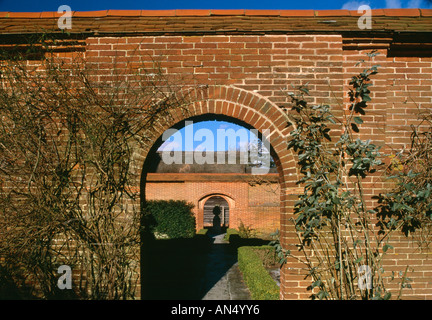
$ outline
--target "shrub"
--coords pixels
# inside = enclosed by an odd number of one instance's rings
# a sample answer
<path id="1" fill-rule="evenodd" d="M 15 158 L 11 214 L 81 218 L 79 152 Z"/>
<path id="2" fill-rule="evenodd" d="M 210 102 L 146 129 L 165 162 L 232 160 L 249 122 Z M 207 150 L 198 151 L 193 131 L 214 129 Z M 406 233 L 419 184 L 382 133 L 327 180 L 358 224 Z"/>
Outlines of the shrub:
<path id="1" fill-rule="evenodd" d="M 192 238 L 195 234 L 196 223 L 194 215 L 192 211 L 193 205 L 185 201 L 163 200 L 151 200 L 146 202 L 146 215 L 148 223 L 147 227 L 153 234 L 164 235 L 171 239 L 180 238 Z"/>
<path id="2" fill-rule="evenodd" d="M 239 235 L 241 238 L 245 238 L 247 239 L 252 238 L 255 236 L 255 232 L 253 228 L 250 226 L 246 226 L 241 220 L 239 227 L 238 226 Z"/>
<path id="3" fill-rule="evenodd" d="M 238 262 L 239 268 L 250 291 L 252 299 L 257 300 L 279 300 L 279 287 L 265 268 L 263 262 L 257 252 L 258 249 L 262 253 L 266 250 L 271 253 L 271 247 L 267 246 L 261 247 L 240 247 L 238 250 Z"/>

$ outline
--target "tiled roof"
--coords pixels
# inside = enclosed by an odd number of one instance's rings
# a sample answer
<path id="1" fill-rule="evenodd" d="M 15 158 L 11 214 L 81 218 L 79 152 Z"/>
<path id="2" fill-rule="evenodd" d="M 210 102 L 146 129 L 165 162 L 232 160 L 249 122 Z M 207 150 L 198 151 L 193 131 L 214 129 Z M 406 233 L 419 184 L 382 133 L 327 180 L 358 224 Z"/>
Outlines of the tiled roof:
<path id="1" fill-rule="evenodd" d="M 321 32 L 360 31 L 357 24 L 358 17 L 363 14 L 356 11 L 344 10 L 153 10 L 105 10 L 101 11 L 80 12 L 76 11 L 72 12 L 72 29 L 67 31 L 71 33 L 95 33 L 102 34 L 125 33 L 193 33 L 277 32 L 305 32 L 316 31 Z M 432 9 L 372 9 L 373 31 L 398 32 L 432 32 Z M 55 12 L 0 12 L 0 34 L 14 34 L 48 32 L 61 32 L 57 24 L 57 20 L 62 14 Z"/>
<path id="2" fill-rule="evenodd" d="M 137 17 L 141 16 L 145 17 L 152 16 L 164 17 L 173 16 L 288 16 L 305 17 L 316 16 L 360 16 L 361 14 L 354 10 L 250 10 L 246 9 L 222 10 L 200 10 L 178 9 L 176 10 L 112 10 L 90 11 L 86 12 L 74 11 L 72 15 L 78 17 L 106 17 L 111 16 L 122 17 L 133 16 Z M 386 16 L 393 17 L 410 16 L 415 17 L 424 16 L 432 16 L 432 9 L 375 9 L 371 11 L 373 16 Z M 56 12 L 0 12 L 0 17 L 19 18 L 52 18 L 62 15 Z"/>

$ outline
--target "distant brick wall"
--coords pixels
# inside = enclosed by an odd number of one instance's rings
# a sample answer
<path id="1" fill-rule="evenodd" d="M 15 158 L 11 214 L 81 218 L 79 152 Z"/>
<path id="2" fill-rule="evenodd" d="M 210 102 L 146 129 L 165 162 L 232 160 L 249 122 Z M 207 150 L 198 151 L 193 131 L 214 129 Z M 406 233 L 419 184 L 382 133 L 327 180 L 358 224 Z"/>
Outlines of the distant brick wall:
<path id="1" fill-rule="evenodd" d="M 145 185 L 146 200 L 184 200 L 193 204 L 197 225 L 197 230 L 201 229 L 205 226 L 203 223 L 203 208 L 208 198 L 214 195 L 218 195 L 223 197 L 227 200 L 229 207 L 229 228 L 238 228 L 241 223 L 254 229 L 255 231 L 269 234 L 279 229 L 280 213 L 280 205 L 279 198 L 280 194 L 278 182 L 274 178 L 273 174 L 269 179 L 268 185 L 251 185 L 248 180 L 252 180 L 250 175 L 237 175 L 231 178 L 230 174 L 212 174 L 212 179 L 205 177 L 200 179 L 201 174 L 176 174 L 176 181 L 168 181 L 173 174 L 148 174 L 149 181 Z"/>

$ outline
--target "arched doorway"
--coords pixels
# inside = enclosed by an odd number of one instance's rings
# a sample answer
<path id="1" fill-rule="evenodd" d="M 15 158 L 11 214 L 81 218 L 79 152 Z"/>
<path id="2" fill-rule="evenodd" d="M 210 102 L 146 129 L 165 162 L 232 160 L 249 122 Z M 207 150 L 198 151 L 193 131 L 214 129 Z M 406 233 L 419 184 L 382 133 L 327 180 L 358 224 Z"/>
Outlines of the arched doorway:
<path id="1" fill-rule="evenodd" d="M 134 167 L 138 175 L 141 169 L 141 178 L 138 184 L 141 198 L 140 205 L 146 204 L 145 186 L 147 178 L 148 169 L 152 167 L 152 160 L 149 155 L 154 154 L 163 143 L 162 138 L 164 132 L 170 128 L 181 129 L 187 120 L 197 121 L 203 121 L 207 119 L 221 119 L 235 122 L 249 129 L 257 129 L 260 135 L 267 131 L 267 137 L 270 141 L 270 152 L 276 166 L 279 175 L 280 191 L 280 228 L 281 242 L 286 249 L 296 249 L 293 240 L 294 231 L 289 221 L 292 216 L 293 208 L 299 192 L 296 187 L 298 172 L 293 152 L 286 148 L 290 130 L 287 125 L 289 118 L 276 104 L 258 94 L 234 87 L 218 86 L 210 86 L 202 92 L 197 90 L 189 94 L 190 104 L 185 108 L 174 110 L 153 128 L 146 142 L 135 151 Z M 284 288 L 290 288 L 289 278 L 292 274 L 296 278 L 301 271 L 296 266 L 293 270 L 288 262 L 281 271 L 281 292 L 283 297 Z M 141 287 L 141 292 L 145 291 L 145 287 Z M 146 259 L 142 254 L 140 259 Z M 145 247 L 144 240 L 141 247 Z M 301 284 L 295 283 L 301 288 Z"/>
<path id="2" fill-rule="evenodd" d="M 227 201 L 223 197 L 219 196 L 211 196 L 205 203 L 203 209 L 203 227 L 209 227 L 213 226 L 214 211 L 216 210 L 219 211 L 220 220 L 222 229 L 229 227 L 229 205 Z"/>

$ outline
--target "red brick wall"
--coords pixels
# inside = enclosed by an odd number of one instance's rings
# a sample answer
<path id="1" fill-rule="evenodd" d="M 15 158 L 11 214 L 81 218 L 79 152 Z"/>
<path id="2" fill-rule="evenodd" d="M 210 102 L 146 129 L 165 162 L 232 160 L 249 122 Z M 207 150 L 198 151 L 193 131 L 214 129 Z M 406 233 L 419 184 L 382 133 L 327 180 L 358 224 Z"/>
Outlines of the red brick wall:
<path id="1" fill-rule="evenodd" d="M 86 58 L 95 68 L 95 73 L 100 82 L 110 82 L 112 69 L 126 70 L 128 66 L 151 69 L 155 60 L 170 78 L 182 85 L 209 85 L 209 89 L 203 93 L 196 93 L 198 100 L 190 105 L 188 114 L 173 113 L 173 118 L 154 130 L 153 140 L 144 148 L 137 148 L 135 172 L 139 175 L 143 168 L 144 160 L 152 145 L 165 129 L 189 117 L 204 114 L 220 114 L 230 116 L 261 130 L 271 127 L 272 135 L 270 141 L 274 149 L 280 177 L 280 194 L 279 221 L 274 220 L 276 207 L 259 205 L 251 208 L 250 202 L 255 199 L 256 191 L 250 189 L 247 185 L 236 182 L 184 182 L 181 188 L 165 183 L 147 183 L 147 198 L 182 198 L 194 199 L 195 203 L 209 194 L 210 185 L 213 193 L 219 193 L 232 198 L 236 206 L 230 210 L 233 227 L 242 219 L 260 227 L 281 227 L 281 241 L 287 249 L 294 249 L 297 241 L 291 222 L 294 201 L 301 190 L 296 187 L 297 171 L 292 153 L 286 150 L 286 141 L 289 130 L 285 126 L 287 120 L 277 106 L 287 105 L 288 99 L 281 89 L 289 86 L 309 83 L 312 102 L 332 104 L 341 115 L 345 107 L 342 103 L 347 101 L 346 89 L 349 80 L 359 69 L 353 67 L 357 60 L 365 58 L 364 53 L 375 47 L 379 49 L 380 55 L 373 60 L 381 65 L 379 74 L 374 77 L 372 91 L 372 102 L 369 106 L 360 133 L 361 138 L 369 138 L 383 147 L 384 152 L 397 151 L 409 145 L 410 125 L 417 123 L 418 110 L 430 110 L 432 105 L 432 58 L 404 57 L 391 57 L 387 54 L 386 43 L 364 44 L 355 48 L 344 47 L 343 36 L 336 34 L 321 35 L 309 33 L 305 35 L 232 35 L 91 37 L 86 39 Z M 426 299 L 432 298 L 432 264 L 429 251 L 419 251 L 411 238 L 393 237 L 394 250 L 388 255 L 386 262 L 388 272 L 402 270 L 407 264 L 413 269 L 408 276 L 413 279 L 412 288 L 405 291 L 407 297 Z M 304 280 L 303 265 L 291 260 L 282 270 L 281 285 L 281 297 L 285 299 L 302 299 L 310 296 L 306 289 L 310 282 Z M 387 190 L 389 185 L 379 172 L 366 180 L 365 185 L 368 197 Z M 139 192 L 140 183 L 138 178 L 133 185 Z M 373 201 L 369 199 L 368 204 L 373 206 Z"/>
<path id="2" fill-rule="evenodd" d="M 387 73 L 384 82 L 388 89 L 382 100 L 385 104 L 386 114 L 385 130 L 386 134 L 385 141 L 387 150 L 399 151 L 404 148 L 409 149 L 410 143 L 411 125 L 417 126 L 419 122 L 418 115 L 422 113 L 430 114 L 432 105 L 432 58 L 404 57 L 390 57 L 385 60 L 385 64 Z M 396 273 L 408 266 L 408 277 L 413 279 L 412 289 L 404 289 L 404 297 L 418 299 L 432 299 L 432 261 L 430 249 L 420 248 L 415 237 L 411 236 L 407 238 L 403 236 L 398 236 L 393 238 L 392 244 L 394 248 L 387 257 L 385 269 L 388 274 L 392 271 Z M 393 283 L 389 285 L 397 289 L 397 284 Z M 383 189 L 388 188 L 388 183 L 382 185 Z"/>
<path id="3" fill-rule="evenodd" d="M 426 113 L 430 114 L 432 105 L 432 58 L 406 57 L 387 57 L 386 50 L 379 50 L 380 53 L 371 64 L 380 64 L 379 74 L 374 77 L 371 97 L 373 104 L 368 108 L 364 123 L 361 127 L 360 136 L 364 139 L 369 139 L 382 146 L 382 152 L 386 154 L 394 154 L 404 149 L 409 149 L 410 145 L 411 125 L 417 126 L 419 122 L 418 117 L 419 113 Z M 415 236 L 406 237 L 401 234 L 392 235 L 390 243 L 395 248 L 389 250 L 384 259 L 384 277 L 390 277 L 393 271 L 396 275 L 404 270 L 409 265 L 407 276 L 413 279 L 412 289 L 404 289 L 402 297 L 406 299 L 432 299 L 432 261 L 429 249 L 419 247 Z M 374 176 L 367 179 L 364 184 L 369 197 L 388 191 L 392 187 L 390 182 L 385 179 L 382 172 L 378 172 Z M 352 74 L 357 69 L 350 66 L 359 59 L 366 50 L 345 52 L 344 59 L 346 74 Z M 389 281 L 387 288 L 393 290 L 393 294 L 397 293 L 400 288 L 400 281 Z M 371 207 L 377 203 L 370 199 L 367 204 Z"/>
<path id="4" fill-rule="evenodd" d="M 242 222 L 246 226 L 250 226 L 257 232 L 268 234 L 273 232 L 280 228 L 280 208 L 279 197 L 280 193 L 277 181 L 267 185 L 252 185 L 247 181 L 250 175 L 244 175 L 243 180 L 233 179 L 229 175 L 217 174 L 212 174 L 215 180 L 200 179 L 196 179 L 197 174 L 177 174 L 177 176 L 182 178 L 181 181 L 169 182 L 164 176 L 164 174 L 149 174 L 150 181 L 146 182 L 145 189 L 146 199 L 151 200 L 185 200 L 193 204 L 198 230 L 203 228 L 203 206 L 210 195 L 219 195 L 224 197 L 227 201 L 229 205 L 229 228 L 238 228 Z M 163 181 L 156 181 L 159 179 Z"/>
<path id="5" fill-rule="evenodd" d="M 87 38 L 86 55 L 90 61 L 100 64 L 99 70 L 101 75 L 108 74 L 112 71 L 112 62 L 119 68 L 125 67 L 125 63 L 132 63 L 140 67 L 152 67 L 154 61 L 158 61 L 167 73 L 188 80 L 192 83 L 215 85 L 231 85 L 263 95 L 275 103 L 286 104 L 286 96 L 280 89 L 294 83 L 296 85 L 308 82 L 314 92 L 314 101 L 319 102 L 330 97 L 329 86 L 335 91 L 340 93 L 342 86 L 342 37 L 338 35 L 266 35 L 259 36 L 220 35 L 216 36 L 184 36 Z"/>
<path id="6" fill-rule="evenodd" d="M 312 103 L 325 102 L 335 106 L 348 100 L 344 91 L 351 76 L 360 70 L 353 65 L 364 57 L 369 48 L 361 48 L 357 50 L 344 50 L 342 36 L 338 35 L 265 35 L 175 36 L 104 38 L 89 38 L 87 42 L 86 55 L 92 62 L 101 63 L 101 75 L 109 71 L 112 63 L 120 63 L 141 61 L 150 68 L 150 56 L 159 62 L 166 73 L 181 79 L 183 83 L 232 86 L 245 90 L 231 100 L 222 98 L 234 92 L 216 93 L 217 99 L 210 99 L 208 110 L 202 107 L 192 110 L 192 114 L 200 114 L 205 112 L 227 114 L 261 128 L 269 122 L 244 108 L 235 106 L 234 101 L 241 101 L 243 105 L 255 105 L 261 96 L 278 105 L 287 105 L 287 97 L 280 89 L 288 86 L 309 83 Z M 387 49 L 379 49 L 381 54 L 374 58 L 374 62 L 381 65 L 379 74 L 375 76 L 372 91 L 372 101 L 364 118 L 365 122 L 361 127 L 361 137 L 382 145 L 384 151 L 397 150 L 408 146 L 411 124 L 416 123 L 417 106 L 430 110 L 432 95 L 432 58 L 387 58 Z M 282 214 L 279 221 L 275 221 L 273 207 L 248 208 L 247 199 L 251 200 L 247 185 L 236 183 L 185 183 L 180 187 L 173 187 L 168 184 L 148 184 L 147 198 L 197 199 L 207 194 L 210 187 L 215 193 L 232 194 L 236 204 L 231 210 L 231 222 L 234 228 L 239 219 L 261 227 L 263 216 L 265 221 L 273 223 L 270 227 L 281 226 L 282 241 L 287 248 L 294 249 L 297 242 L 290 220 L 294 201 L 299 190 L 295 189 L 296 169 L 290 153 L 281 151 L 278 157 L 282 178 L 280 201 Z M 388 255 L 386 262 L 389 271 L 400 271 L 407 263 L 415 270 L 409 274 L 413 281 L 412 290 L 405 290 L 407 297 L 432 298 L 432 263 L 428 252 L 420 253 L 413 242 L 401 236 L 395 239 L 394 252 Z M 282 271 L 281 296 L 286 299 L 308 298 L 309 294 L 305 289 L 310 283 L 304 280 L 303 265 L 291 261 Z M 372 196 L 384 191 L 389 187 L 382 178 L 381 172 L 365 181 L 368 196 Z M 277 116 L 273 121 L 281 129 L 286 120 Z M 279 145 L 283 151 L 284 138 L 275 138 L 271 142 Z M 261 109 L 261 114 L 269 115 L 268 110 Z M 343 107 L 336 107 L 340 113 Z"/>

